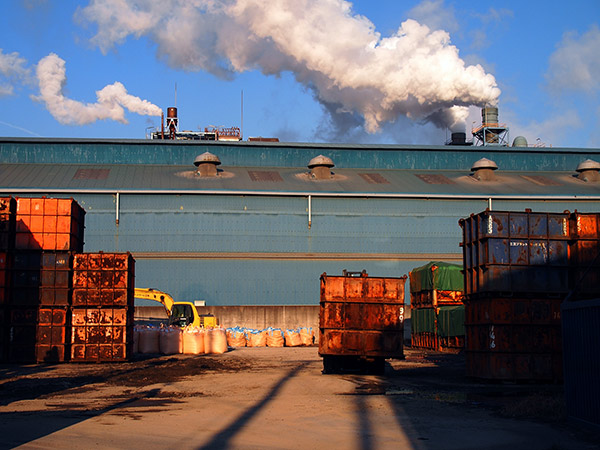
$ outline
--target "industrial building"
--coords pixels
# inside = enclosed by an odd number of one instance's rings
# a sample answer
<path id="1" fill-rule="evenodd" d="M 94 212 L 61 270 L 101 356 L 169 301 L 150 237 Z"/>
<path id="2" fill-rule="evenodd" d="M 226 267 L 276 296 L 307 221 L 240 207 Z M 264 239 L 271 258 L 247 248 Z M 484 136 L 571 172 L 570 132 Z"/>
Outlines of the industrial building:
<path id="1" fill-rule="evenodd" d="M 319 300 L 319 277 L 322 273 L 341 274 L 343 270 L 368 272 L 371 276 L 396 277 L 430 261 L 462 262 L 460 219 L 487 209 L 598 212 L 600 204 L 599 149 L 550 148 L 461 144 L 432 146 L 307 144 L 255 141 L 151 139 L 147 140 L 0 138 L 0 196 L 73 197 L 85 210 L 85 252 L 131 252 L 136 260 L 136 286 L 157 288 L 170 293 L 177 300 L 205 301 L 207 305 L 317 305 Z"/>

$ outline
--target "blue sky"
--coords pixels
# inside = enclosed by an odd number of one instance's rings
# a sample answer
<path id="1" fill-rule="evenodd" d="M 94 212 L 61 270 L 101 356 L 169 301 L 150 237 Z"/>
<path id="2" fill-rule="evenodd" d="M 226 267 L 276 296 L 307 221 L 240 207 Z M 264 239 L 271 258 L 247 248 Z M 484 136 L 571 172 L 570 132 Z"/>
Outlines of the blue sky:
<path id="1" fill-rule="evenodd" d="M 147 128 L 160 125 L 156 110 L 177 105 L 182 129 L 241 125 L 241 91 L 244 99 L 243 136 L 274 136 L 283 141 L 424 144 L 443 144 L 451 130 L 470 129 L 481 122 L 480 107 L 485 103 L 498 105 L 500 121 L 510 127 L 510 140 L 521 134 L 532 144 L 560 147 L 600 147 L 600 1 L 575 0 L 569 3 L 533 1 L 427 1 L 255 0 L 177 0 L 158 2 L 150 0 L 102 0 L 84 1 L 18 0 L 4 10 L 0 23 L 0 136 L 145 139 Z"/>

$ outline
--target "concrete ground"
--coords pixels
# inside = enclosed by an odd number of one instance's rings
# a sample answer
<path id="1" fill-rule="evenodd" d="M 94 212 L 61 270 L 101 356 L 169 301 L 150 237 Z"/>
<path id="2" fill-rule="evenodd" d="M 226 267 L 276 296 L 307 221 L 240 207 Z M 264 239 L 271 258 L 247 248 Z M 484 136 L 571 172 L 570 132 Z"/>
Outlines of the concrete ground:
<path id="1" fill-rule="evenodd" d="M 0 448 L 79 448 L 322 449 L 542 449 L 599 449 L 600 437 L 571 425 L 564 418 L 561 386 L 477 383 L 464 377 L 464 360 L 461 355 L 447 355 L 406 350 L 407 360 L 389 362 L 384 376 L 352 374 L 324 375 L 316 347 L 291 348 L 240 348 L 221 355 L 183 355 L 140 358 L 129 364 L 0 365 Z"/>

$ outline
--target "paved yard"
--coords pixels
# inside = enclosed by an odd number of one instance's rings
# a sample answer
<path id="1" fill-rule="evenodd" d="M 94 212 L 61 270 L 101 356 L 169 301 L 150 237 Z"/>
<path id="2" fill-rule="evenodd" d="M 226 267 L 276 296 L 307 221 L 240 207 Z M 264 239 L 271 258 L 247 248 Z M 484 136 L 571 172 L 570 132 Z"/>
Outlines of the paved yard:
<path id="1" fill-rule="evenodd" d="M 322 362 L 315 347 L 295 348 L 242 348 L 220 355 L 193 356 L 183 355 L 146 358 L 123 364 L 67 364 L 51 366 L 0 365 L 0 446 L 4 449 L 22 445 L 26 448 L 126 448 L 352 449 L 541 449 L 545 450 L 598 448 L 599 437 L 569 425 L 564 418 L 561 386 L 477 383 L 464 377 L 464 359 L 459 355 L 445 355 L 407 350 L 407 360 L 390 362 L 383 377 L 354 374 L 322 375 Z"/>

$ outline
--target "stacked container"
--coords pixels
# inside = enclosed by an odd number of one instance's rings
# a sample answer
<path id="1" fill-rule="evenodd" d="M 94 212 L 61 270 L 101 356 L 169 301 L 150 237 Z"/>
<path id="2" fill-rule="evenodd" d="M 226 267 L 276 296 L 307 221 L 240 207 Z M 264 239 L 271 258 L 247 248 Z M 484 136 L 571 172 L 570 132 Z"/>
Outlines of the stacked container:
<path id="1" fill-rule="evenodd" d="M 411 347 L 424 348 L 440 351 L 448 351 L 459 350 L 464 347 L 464 280 L 461 266 L 442 262 L 431 262 L 423 266 L 413 269 L 410 273 L 411 309 Z"/>
<path id="2" fill-rule="evenodd" d="M 7 306 L 9 299 L 9 252 L 14 245 L 15 216 L 16 210 L 16 202 L 14 198 L 9 197 L 7 198 L 0 198 L 0 361 L 5 361 L 8 356 L 8 327 Z"/>
<path id="3" fill-rule="evenodd" d="M 20 250 L 71 251 L 83 252 L 84 210 L 72 199 L 43 198 L 18 198 L 17 203 L 15 249 Z"/>
<path id="4" fill-rule="evenodd" d="M 134 261 L 130 253 L 83 253 L 84 210 L 72 199 L 43 198 L 0 198 L 0 359 L 17 362 L 108 361 L 119 361 L 128 359 L 131 353 L 133 326 Z"/>
<path id="5" fill-rule="evenodd" d="M 596 213 L 580 213 L 576 211 L 571 214 L 569 223 L 571 232 L 570 253 L 570 286 L 577 298 L 578 299 L 600 298 L 600 214 Z"/>
<path id="6" fill-rule="evenodd" d="M 120 361 L 128 359 L 132 353 L 133 333 L 134 289 L 134 260 L 130 253 L 101 253 L 84 253 L 75 255 L 73 277 L 73 289 L 71 356 L 71 361 Z"/>
<path id="7" fill-rule="evenodd" d="M 485 211 L 460 221 L 463 232 L 463 250 L 466 303 L 466 351 L 467 375 L 489 379 L 526 380 L 556 380 L 562 378 L 562 365 L 560 315 L 560 303 L 569 291 L 569 213 L 535 213 L 528 210 L 524 212 Z"/>
<path id="8" fill-rule="evenodd" d="M 84 210 L 72 199 L 51 199 L 43 197 L 35 198 L 2 199 L 0 242 L 6 252 L 0 254 L 0 300 L 6 305 L 0 315 L 4 320 L 0 342 L 4 342 L 2 356 L 10 362 L 62 362 L 68 357 L 68 309 L 70 304 L 72 257 L 74 251 L 80 251 L 83 246 Z"/>

